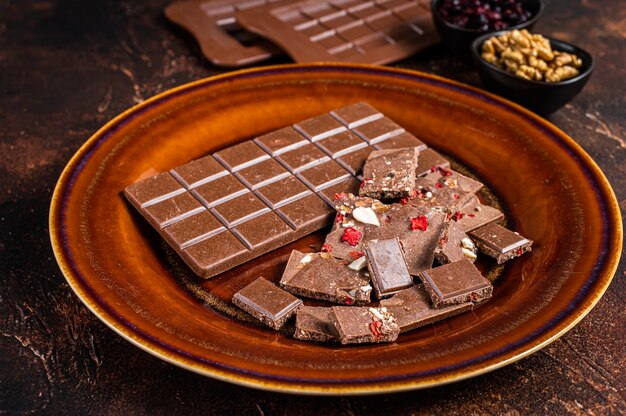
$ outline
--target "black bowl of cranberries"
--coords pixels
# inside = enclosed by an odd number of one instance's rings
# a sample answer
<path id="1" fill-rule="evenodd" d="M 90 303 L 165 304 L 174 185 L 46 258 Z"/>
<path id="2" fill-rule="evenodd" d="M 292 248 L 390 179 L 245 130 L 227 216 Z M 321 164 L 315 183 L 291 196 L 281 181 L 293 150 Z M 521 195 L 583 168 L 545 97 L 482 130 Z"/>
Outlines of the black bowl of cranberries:
<path id="1" fill-rule="evenodd" d="M 486 33 L 504 30 L 521 29 L 525 28 L 530 30 L 538 20 L 543 11 L 544 5 L 542 0 L 432 0 L 431 9 L 435 26 L 440 36 L 452 52 L 467 59 L 471 59 L 471 44 L 478 37 Z"/>

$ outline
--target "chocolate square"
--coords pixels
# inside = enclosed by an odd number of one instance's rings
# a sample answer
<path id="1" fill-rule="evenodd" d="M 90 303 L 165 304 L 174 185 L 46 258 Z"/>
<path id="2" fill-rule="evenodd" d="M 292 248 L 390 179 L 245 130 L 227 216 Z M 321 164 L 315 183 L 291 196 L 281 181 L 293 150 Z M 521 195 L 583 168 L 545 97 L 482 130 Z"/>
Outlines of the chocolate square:
<path id="1" fill-rule="evenodd" d="M 271 210 L 270 208 L 255 195 L 252 193 L 248 193 L 229 200 L 221 204 L 215 206 L 213 209 L 214 214 L 230 228 L 259 216 Z"/>
<path id="2" fill-rule="evenodd" d="M 407 264 L 398 238 L 391 239 L 370 241 L 363 245 L 363 248 L 367 258 L 367 266 L 371 276 L 374 289 L 378 298 L 386 297 L 414 285 L 412 277 L 409 273 Z"/>
<path id="3" fill-rule="evenodd" d="M 406 130 L 387 117 L 384 117 L 356 127 L 353 131 L 362 138 L 372 145 L 376 143 L 402 133 Z"/>
<path id="4" fill-rule="evenodd" d="M 294 338 L 302 340 L 323 342 L 338 341 L 338 336 L 334 324 L 332 309 L 329 307 L 321 307 L 305 306 L 303 305 L 298 308 L 296 315 L 296 321 L 294 334 Z"/>
<path id="5" fill-rule="evenodd" d="M 306 196 L 313 192 L 295 176 L 290 177 L 286 178 L 262 187 L 257 190 L 258 195 L 270 206 L 274 209 L 276 209 L 284 205 Z"/>
<path id="6" fill-rule="evenodd" d="M 249 255 L 249 251 L 241 241 L 228 230 L 214 235 L 189 246 L 182 250 L 182 255 L 193 270 L 200 276 L 209 277 L 220 273 L 231 268 L 233 262 L 243 255 Z"/>
<path id="7" fill-rule="evenodd" d="M 291 172 L 296 173 L 309 168 L 330 159 L 325 153 L 312 144 L 307 144 L 293 150 L 280 154 L 278 157 L 287 167 Z"/>
<path id="8" fill-rule="evenodd" d="M 126 197 L 131 200 L 134 204 L 142 207 L 146 207 L 179 194 L 185 192 L 184 188 L 169 172 L 164 172 L 128 186 L 125 190 Z"/>
<path id="9" fill-rule="evenodd" d="M 531 251 L 532 241 L 495 223 L 491 223 L 468 232 L 476 244 L 481 252 L 488 255 L 496 260 L 499 265 L 513 258 L 520 256 L 526 252 Z"/>
<path id="10" fill-rule="evenodd" d="M 341 124 L 327 113 L 295 124 L 293 127 L 313 142 L 317 141 L 330 136 L 346 131 L 346 127 Z"/>
<path id="11" fill-rule="evenodd" d="M 183 219 L 170 225 L 164 229 L 165 238 L 174 245 L 180 248 L 184 248 L 206 238 L 225 230 L 223 224 L 211 213 L 206 209 L 198 213 Z"/>
<path id="12" fill-rule="evenodd" d="M 275 156 L 306 144 L 310 142 L 290 126 L 289 126 L 261 136 L 253 140 L 257 143 L 257 144 L 271 154 Z"/>
<path id="13" fill-rule="evenodd" d="M 490 282 L 482 276 L 479 270 L 468 259 L 463 259 L 458 261 L 420 272 L 419 276 L 435 307 L 437 308 L 443 305 L 448 305 L 465 303 L 469 301 L 478 302 L 487 299 L 491 297 L 493 288 Z"/>
<path id="14" fill-rule="evenodd" d="M 282 245 L 291 239 L 292 229 L 288 224 L 275 213 L 271 211 L 256 217 L 237 226 L 233 231 L 244 243 L 251 250 L 258 250 L 269 245 Z"/>
<path id="15" fill-rule="evenodd" d="M 317 165 L 298 174 L 298 177 L 302 179 L 307 185 L 316 191 L 326 188 L 337 183 L 342 182 L 351 177 L 350 173 L 343 168 L 333 160 L 328 161 Z"/>
<path id="16" fill-rule="evenodd" d="M 298 307 L 303 304 L 301 300 L 279 288 L 272 283 L 263 278 L 259 278 L 234 294 L 232 299 L 233 303 L 241 308 L 266 325 L 276 330 L 280 329 L 290 317 L 294 315 Z"/>
<path id="17" fill-rule="evenodd" d="M 186 192 L 145 207 L 147 219 L 158 227 L 163 228 L 184 218 L 206 210 L 199 201 Z"/>
<path id="18" fill-rule="evenodd" d="M 330 112 L 330 114 L 347 127 L 352 129 L 362 124 L 368 123 L 383 117 L 383 114 L 367 103 L 359 102 Z"/>
<path id="19" fill-rule="evenodd" d="M 349 131 L 345 131 L 321 140 L 316 143 L 318 146 L 334 159 L 345 154 L 355 151 L 362 148 L 368 147 L 368 144 L 360 138 Z"/>
<path id="20" fill-rule="evenodd" d="M 236 174 L 239 179 L 248 187 L 252 189 L 256 189 L 263 186 L 287 177 L 292 175 L 287 170 L 274 159 L 268 159 L 254 165 L 239 170 Z"/>
<path id="21" fill-rule="evenodd" d="M 217 205 L 229 200 L 250 192 L 247 187 L 232 175 L 228 175 L 216 179 L 210 182 L 195 187 L 192 191 L 193 195 L 201 201 L 205 206 L 210 207 Z"/>
<path id="22" fill-rule="evenodd" d="M 278 210 L 279 214 L 293 226 L 298 228 L 302 227 L 308 229 L 315 229 L 327 225 L 333 216 L 334 212 L 332 208 L 322 199 L 318 196 L 313 194 L 289 203 L 283 206 Z"/>
<path id="23" fill-rule="evenodd" d="M 417 160 L 419 152 L 414 148 L 406 148 L 402 149 L 380 150 L 371 152 L 365 163 L 363 170 L 363 185 L 360 189 L 359 196 L 367 196 L 378 199 L 407 197 L 413 194 L 415 186 L 415 170 L 417 166 Z"/>
<path id="24" fill-rule="evenodd" d="M 205 157 L 195 160 L 175 168 L 171 170 L 172 175 L 174 176 L 188 189 L 196 187 L 204 183 L 209 182 L 221 176 L 227 175 L 228 171 L 210 155 Z"/>
<path id="25" fill-rule="evenodd" d="M 223 163 L 233 172 L 234 172 L 262 161 L 271 157 L 253 141 L 246 141 L 215 153 L 214 157 Z"/>

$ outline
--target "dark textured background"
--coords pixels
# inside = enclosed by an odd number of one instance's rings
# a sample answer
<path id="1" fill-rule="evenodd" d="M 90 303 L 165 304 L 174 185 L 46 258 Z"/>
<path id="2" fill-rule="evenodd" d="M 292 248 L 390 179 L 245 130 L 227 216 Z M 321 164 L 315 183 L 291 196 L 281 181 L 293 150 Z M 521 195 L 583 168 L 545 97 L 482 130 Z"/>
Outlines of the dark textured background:
<path id="1" fill-rule="evenodd" d="M 0 414 L 250 414 L 254 415 L 469 414 L 626 414 L 626 285 L 624 256 L 611 286 L 592 312 L 565 336 L 535 354 L 505 368 L 466 381 L 423 391 L 368 397 L 322 398 L 269 393 L 236 386 L 196 375 L 159 360 L 131 345 L 106 327 L 82 305 L 66 283 L 54 259 L 48 236 L 48 208 L 54 185 L 66 162 L 85 140 L 108 120 L 132 105 L 169 88 L 223 71 L 204 60 L 191 36 L 166 21 L 162 11 L 168 0 L 125 1 L 101 0 L 0 0 Z M 591 81 L 575 100 L 549 118 L 575 140 L 599 163 L 616 192 L 623 214 L 626 210 L 625 80 L 626 10 L 625 2 L 552 0 L 535 30 L 575 43 L 592 52 L 599 62 Z M 474 68 L 454 58 L 440 45 L 396 65 L 434 73 L 479 86 Z M 285 57 L 271 63 L 290 62 Z"/>

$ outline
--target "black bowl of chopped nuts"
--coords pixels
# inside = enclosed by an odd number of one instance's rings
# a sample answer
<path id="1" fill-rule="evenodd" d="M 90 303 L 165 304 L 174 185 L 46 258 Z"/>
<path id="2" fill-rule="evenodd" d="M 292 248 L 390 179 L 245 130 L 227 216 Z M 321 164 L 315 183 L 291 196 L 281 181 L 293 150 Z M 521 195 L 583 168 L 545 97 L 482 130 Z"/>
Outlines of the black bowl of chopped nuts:
<path id="1" fill-rule="evenodd" d="M 470 49 L 473 41 L 478 37 L 486 33 L 503 30 L 520 29 L 524 28 L 531 29 L 539 19 L 544 9 L 544 4 L 542 0 L 431 0 L 431 10 L 433 21 L 437 31 L 445 43 L 454 54 L 470 60 Z"/>
<path id="2" fill-rule="evenodd" d="M 577 95 L 588 81 L 595 66 L 594 58 L 585 50 L 568 43 L 523 30 L 492 32 L 477 38 L 472 45 L 471 52 L 482 82 L 486 89 L 520 104 L 541 115 L 549 115 L 563 106 Z"/>

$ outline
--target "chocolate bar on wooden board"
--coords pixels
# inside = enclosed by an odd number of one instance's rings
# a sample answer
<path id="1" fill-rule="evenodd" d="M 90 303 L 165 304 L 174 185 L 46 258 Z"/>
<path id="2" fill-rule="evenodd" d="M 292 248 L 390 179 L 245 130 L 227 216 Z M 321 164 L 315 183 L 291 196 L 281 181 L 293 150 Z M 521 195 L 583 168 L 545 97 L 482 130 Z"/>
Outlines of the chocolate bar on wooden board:
<path id="1" fill-rule="evenodd" d="M 235 15 L 242 26 L 265 37 L 281 47 L 297 62 L 333 61 L 378 64 L 384 64 L 403 59 L 439 41 L 434 27 L 430 11 L 430 0 L 380 0 L 372 1 L 350 0 L 304 0 L 274 3 L 239 11 Z"/>
<path id="2" fill-rule="evenodd" d="M 198 42 L 205 57 L 215 65 L 230 67 L 236 67 L 255 63 L 283 53 L 279 48 L 267 40 L 243 28 L 236 20 L 235 13 L 240 10 L 276 2 L 276 0 L 189 0 L 170 4 L 165 10 L 165 14 L 168 19 L 191 32 Z"/>
<path id="3" fill-rule="evenodd" d="M 344 159 L 356 152 L 374 150 L 371 137 L 354 131 L 354 122 L 350 117 L 360 118 L 355 125 L 362 126 L 385 118 L 379 111 L 364 103 L 358 103 L 295 124 L 230 147 L 128 186 L 124 192 L 128 200 L 178 253 L 195 273 L 204 278 L 209 278 L 279 247 L 294 241 L 329 224 L 333 215 L 333 196 L 339 192 L 356 192 L 359 186 L 358 177 L 359 168 L 354 161 L 347 163 Z M 395 134 L 403 134 L 404 130 L 393 126 Z M 378 142 L 393 138 L 389 136 Z"/>

